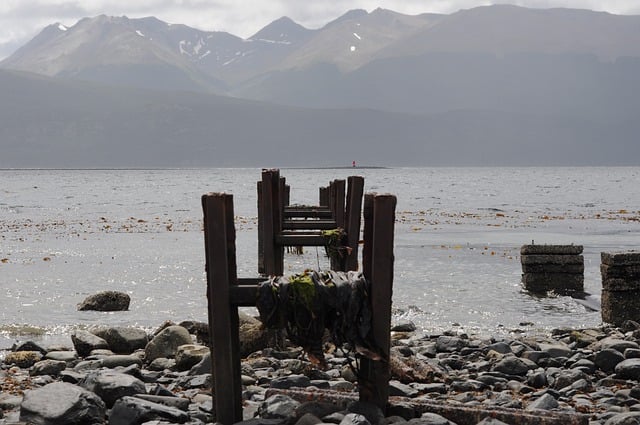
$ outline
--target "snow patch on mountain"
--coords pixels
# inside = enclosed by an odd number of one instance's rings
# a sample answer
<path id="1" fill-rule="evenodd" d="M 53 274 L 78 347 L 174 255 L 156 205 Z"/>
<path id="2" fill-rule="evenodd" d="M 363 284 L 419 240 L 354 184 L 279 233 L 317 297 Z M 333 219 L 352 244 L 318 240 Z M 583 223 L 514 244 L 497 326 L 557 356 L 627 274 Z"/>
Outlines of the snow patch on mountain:
<path id="1" fill-rule="evenodd" d="M 68 30 L 68 26 L 67 28 L 66 26 L 62 24 L 58 24 L 58 29 L 62 31 L 66 31 Z"/>
<path id="2" fill-rule="evenodd" d="M 140 30 L 136 30 L 136 34 L 142 37 L 145 37 L 144 32 L 143 34 Z"/>

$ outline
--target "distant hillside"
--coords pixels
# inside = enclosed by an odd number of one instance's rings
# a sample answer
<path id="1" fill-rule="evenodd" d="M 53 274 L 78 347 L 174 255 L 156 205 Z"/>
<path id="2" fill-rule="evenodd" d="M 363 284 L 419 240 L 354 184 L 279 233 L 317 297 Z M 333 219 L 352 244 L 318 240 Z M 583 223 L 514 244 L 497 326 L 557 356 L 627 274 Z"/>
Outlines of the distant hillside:
<path id="1" fill-rule="evenodd" d="M 364 110 L 313 110 L 272 105 L 203 94 L 128 89 L 54 79 L 28 74 L 0 71 L 0 168 L 25 167 L 71 167 L 284 166 L 332 166 L 353 160 L 371 165 L 534 165 L 637 164 L 640 152 L 636 136 L 640 130 L 639 120 L 620 121 L 608 126 L 575 118 L 570 121 L 543 114 L 538 115 L 470 110 L 421 116 Z"/>

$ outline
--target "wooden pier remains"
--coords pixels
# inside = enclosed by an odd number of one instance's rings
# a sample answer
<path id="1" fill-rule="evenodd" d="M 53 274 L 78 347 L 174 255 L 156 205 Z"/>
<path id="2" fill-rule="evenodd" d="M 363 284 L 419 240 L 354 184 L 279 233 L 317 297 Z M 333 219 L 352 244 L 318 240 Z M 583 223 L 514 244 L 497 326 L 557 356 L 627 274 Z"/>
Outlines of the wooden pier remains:
<path id="1" fill-rule="evenodd" d="M 212 367 L 214 382 L 213 395 L 217 421 L 223 424 L 228 425 L 242 420 L 242 389 L 240 371 L 238 307 L 255 306 L 258 284 L 263 278 L 237 278 L 233 196 L 225 193 L 210 193 L 202 196 L 207 280 L 208 314 L 211 337 Z M 364 202 L 364 220 L 363 275 L 371 284 L 369 299 L 374 314 L 371 323 L 373 340 L 383 356 L 383 360 L 375 361 L 362 358 L 358 379 L 359 394 L 360 400 L 373 403 L 384 409 L 388 403 L 390 371 L 389 367 L 391 308 L 394 257 L 393 248 L 396 197 L 388 194 L 366 194 Z M 270 258 L 268 246 L 281 247 L 295 242 L 305 244 L 319 239 L 310 239 L 311 235 L 297 235 L 293 238 L 287 238 L 289 229 L 280 227 L 284 221 L 280 215 L 285 209 L 281 190 L 285 185 L 275 170 L 267 170 L 262 179 L 262 202 L 264 234 L 265 261 L 265 272 L 279 271 L 280 257 Z M 359 228 L 349 227 L 349 232 L 359 233 Z M 355 211 L 355 194 L 351 203 Z M 324 211 L 321 205 L 317 211 Z"/>
<path id="2" fill-rule="evenodd" d="M 323 246 L 328 242 L 322 232 L 341 228 L 344 233 L 342 244 L 345 248 L 343 256 L 331 258 L 331 269 L 338 271 L 358 270 L 358 245 L 360 233 L 364 184 L 364 178 L 360 176 L 352 176 L 345 180 L 334 180 L 319 190 L 319 204 L 314 206 L 300 205 L 289 205 L 290 188 L 277 169 L 265 169 L 257 186 L 258 200 L 258 273 L 268 276 L 281 276 L 284 271 L 284 247 Z"/>
<path id="3" fill-rule="evenodd" d="M 601 317 L 603 321 L 618 326 L 622 325 L 626 320 L 640 321 L 640 252 L 635 251 L 615 253 L 601 253 L 602 299 Z"/>
<path id="4" fill-rule="evenodd" d="M 561 294 L 569 294 L 584 291 L 584 270 L 583 245 L 535 245 L 522 245 L 521 249 L 522 279 L 526 290 L 535 293 L 544 293 L 551 291 Z"/>

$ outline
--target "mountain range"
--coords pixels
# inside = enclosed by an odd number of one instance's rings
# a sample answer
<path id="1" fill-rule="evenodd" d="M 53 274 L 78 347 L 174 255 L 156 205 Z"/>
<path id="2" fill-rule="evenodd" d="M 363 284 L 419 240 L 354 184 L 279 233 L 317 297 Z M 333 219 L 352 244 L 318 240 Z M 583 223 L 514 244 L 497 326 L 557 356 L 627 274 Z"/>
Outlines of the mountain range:
<path id="1" fill-rule="evenodd" d="M 640 165 L 640 16 L 626 16 L 575 9 L 534 9 L 501 5 L 462 10 L 449 15 L 425 14 L 411 16 L 383 9 L 350 11 L 319 29 L 308 29 L 283 16 L 245 40 L 228 33 L 203 31 L 183 25 L 168 24 L 152 17 L 138 19 L 104 16 L 83 19 L 71 27 L 56 23 L 44 28 L 37 36 L 0 63 L 0 167 L 259 166 L 331 166 L 357 162 L 380 165 Z"/>

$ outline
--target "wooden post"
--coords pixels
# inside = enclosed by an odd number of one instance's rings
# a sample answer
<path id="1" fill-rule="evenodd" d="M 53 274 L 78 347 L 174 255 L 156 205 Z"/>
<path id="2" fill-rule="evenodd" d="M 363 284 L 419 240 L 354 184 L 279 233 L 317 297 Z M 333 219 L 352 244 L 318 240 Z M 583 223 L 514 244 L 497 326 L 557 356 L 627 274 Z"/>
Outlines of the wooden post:
<path id="1" fill-rule="evenodd" d="M 392 195 L 366 195 L 365 200 L 365 248 L 363 252 L 363 267 L 365 276 L 371 284 L 370 292 L 371 308 L 374 313 L 372 317 L 372 336 L 376 345 L 381 351 L 384 358 L 379 361 L 373 361 L 365 358 L 361 359 L 360 377 L 358 377 L 360 400 L 374 404 L 384 410 L 388 401 L 390 372 L 389 363 L 391 311 L 394 255 L 393 250 L 396 197 Z"/>
<path id="2" fill-rule="evenodd" d="M 320 187 L 319 190 L 319 206 L 323 206 L 328 207 L 329 205 L 329 188 L 327 187 Z"/>
<path id="3" fill-rule="evenodd" d="M 232 285 L 237 285 L 233 196 L 222 193 L 212 193 L 202 196 L 202 202 L 204 217 L 204 227 L 207 283 L 208 315 L 210 330 L 210 345 L 214 387 L 213 396 L 215 401 L 217 421 L 226 425 L 242 421 L 242 391 L 240 369 L 239 340 L 239 321 L 237 308 L 231 305 L 230 294 Z"/>
<path id="4" fill-rule="evenodd" d="M 280 182 L 279 170 L 275 169 L 263 170 L 262 175 L 262 199 L 263 233 L 264 255 L 264 274 L 272 276 L 279 276 L 283 274 L 284 252 L 284 248 L 280 245 L 276 243 L 276 235 L 279 235 L 282 229 L 281 209 Z"/>
<path id="5" fill-rule="evenodd" d="M 257 181 L 257 202 L 258 220 L 257 224 L 258 242 L 258 274 L 264 274 L 264 239 L 263 235 L 264 229 L 263 194 L 262 189 L 262 181 Z"/>
<path id="6" fill-rule="evenodd" d="M 358 270 L 358 249 L 359 243 L 362 208 L 362 202 L 364 186 L 364 178 L 360 176 L 350 176 L 348 179 L 348 185 L 346 207 L 345 230 L 347 234 L 347 245 L 350 249 L 349 255 L 345 258 L 343 270 L 346 271 Z"/>

